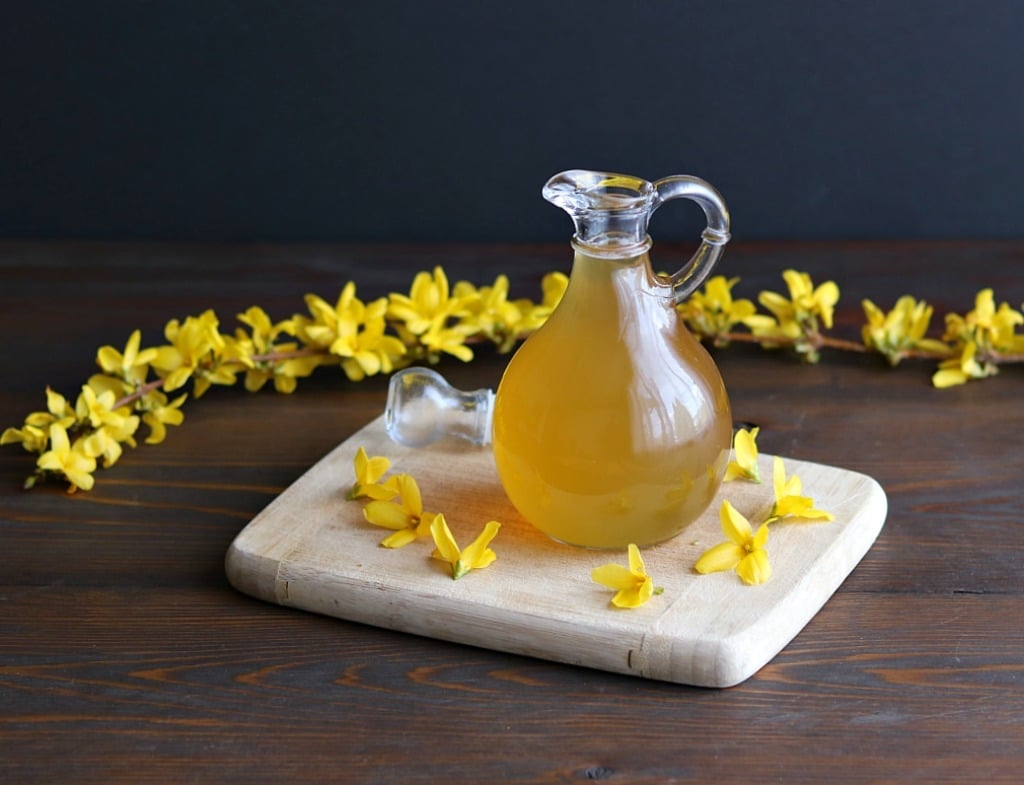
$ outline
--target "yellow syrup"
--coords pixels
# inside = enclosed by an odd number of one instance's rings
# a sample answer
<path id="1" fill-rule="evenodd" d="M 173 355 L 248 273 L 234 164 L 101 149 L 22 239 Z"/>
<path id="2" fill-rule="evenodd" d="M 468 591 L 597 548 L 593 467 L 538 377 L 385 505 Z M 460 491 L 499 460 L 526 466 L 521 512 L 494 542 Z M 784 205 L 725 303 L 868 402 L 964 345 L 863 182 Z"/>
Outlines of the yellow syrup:
<path id="1" fill-rule="evenodd" d="M 496 394 L 493 435 L 495 460 L 505 492 L 524 518 L 559 542 L 595 548 L 623 548 L 630 543 L 646 545 L 670 539 L 698 517 L 712 501 L 720 483 L 731 443 L 731 417 L 727 395 L 717 368 L 703 347 L 691 336 L 674 309 L 671 286 L 652 274 L 646 252 L 626 259 L 592 257 L 577 247 L 569 288 L 547 323 L 524 343 L 509 364 Z"/>

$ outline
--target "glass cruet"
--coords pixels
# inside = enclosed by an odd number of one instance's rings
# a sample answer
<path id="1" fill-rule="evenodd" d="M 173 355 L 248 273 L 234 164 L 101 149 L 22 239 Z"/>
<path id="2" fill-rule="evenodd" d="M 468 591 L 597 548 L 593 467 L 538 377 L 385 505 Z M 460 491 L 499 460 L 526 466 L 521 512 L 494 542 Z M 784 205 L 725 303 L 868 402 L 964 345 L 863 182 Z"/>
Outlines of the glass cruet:
<path id="1" fill-rule="evenodd" d="M 729 402 L 722 378 L 707 352 L 687 329 L 674 308 L 706 278 L 729 238 L 729 215 L 721 196 L 708 183 L 688 175 L 672 176 L 653 182 L 622 174 L 574 170 L 555 175 L 543 188 L 543 197 L 568 212 L 575 224 L 573 264 L 567 291 L 547 322 L 518 349 L 505 371 L 493 402 L 493 451 L 500 479 L 509 499 L 526 520 L 558 541 L 584 547 L 613 548 L 657 543 L 675 536 L 707 508 L 719 488 L 730 448 L 732 428 Z M 652 243 L 646 229 L 652 213 L 664 202 L 682 197 L 702 206 L 708 223 L 699 248 L 678 272 L 667 277 L 654 274 L 648 253 Z"/>

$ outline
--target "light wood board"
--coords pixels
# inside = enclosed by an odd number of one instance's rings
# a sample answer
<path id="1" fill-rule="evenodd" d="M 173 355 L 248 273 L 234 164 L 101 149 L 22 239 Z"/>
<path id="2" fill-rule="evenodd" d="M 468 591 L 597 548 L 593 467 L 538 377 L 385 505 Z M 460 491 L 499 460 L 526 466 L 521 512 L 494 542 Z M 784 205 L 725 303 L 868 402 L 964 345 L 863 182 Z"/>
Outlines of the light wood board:
<path id="1" fill-rule="evenodd" d="M 610 606 L 612 591 L 590 581 L 591 568 L 612 561 L 626 564 L 626 552 L 583 550 L 556 543 L 523 521 L 502 492 L 490 451 L 457 442 L 416 449 L 404 447 L 388 439 L 381 416 L 333 450 L 262 511 L 235 539 L 225 559 L 229 580 L 240 591 L 270 602 L 391 629 L 609 671 L 692 685 L 724 688 L 743 682 L 777 654 L 817 613 L 869 549 L 883 525 L 888 502 L 880 485 L 868 476 L 833 467 L 786 459 L 787 474 L 801 476 L 804 493 L 837 518 L 829 523 L 796 522 L 774 524 L 767 543 L 774 574 L 765 585 L 747 586 L 732 572 L 699 576 L 692 567 L 702 552 L 723 540 L 717 509 L 726 497 L 756 525 L 773 502 L 771 456 L 760 456 L 762 483 L 726 482 L 708 511 L 673 541 L 642 549 L 648 571 L 665 591 L 640 608 L 625 610 Z M 417 478 L 427 511 L 444 513 L 459 545 L 465 547 L 491 518 L 504 524 L 492 546 L 499 557 L 492 565 L 453 582 L 448 565 L 430 558 L 434 543 L 428 538 L 394 551 L 378 545 L 389 532 L 364 521 L 363 502 L 345 499 L 354 479 L 353 459 L 358 448 L 392 459 L 392 472 L 406 472 Z"/>

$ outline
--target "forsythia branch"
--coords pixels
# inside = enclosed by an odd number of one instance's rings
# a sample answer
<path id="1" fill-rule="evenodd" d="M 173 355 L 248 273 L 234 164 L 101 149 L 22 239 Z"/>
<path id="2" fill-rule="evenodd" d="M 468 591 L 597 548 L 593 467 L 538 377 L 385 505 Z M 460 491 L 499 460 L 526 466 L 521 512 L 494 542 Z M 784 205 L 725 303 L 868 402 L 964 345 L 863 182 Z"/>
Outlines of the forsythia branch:
<path id="1" fill-rule="evenodd" d="M 256 305 L 236 317 L 242 326 L 224 333 L 213 310 L 166 323 L 163 345 L 142 348 L 140 331 L 133 331 L 122 351 L 106 345 L 95 356 L 100 372 L 89 378 L 73 401 L 47 388 L 46 410 L 29 413 L 21 427 L 9 427 L 0 434 L 0 444 L 18 444 L 37 457 L 35 470 L 25 482 L 26 489 L 51 476 L 69 482 L 69 492 L 92 489 L 96 468 L 115 465 L 125 444 L 134 448 L 139 427 L 148 426 L 147 444 L 162 443 L 168 426 L 180 425 L 185 417 L 181 409 L 188 396 L 199 398 L 213 385 L 233 385 L 242 377 L 246 390 L 257 391 L 270 381 L 279 393 L 293 393 L 298 381 L 322 366 L 338 366 L 352 382 L 420 362 L 437 363 L 444 354 L 471 361 L 475 344 L 489 343 L 505 353 L 541 326 L 560 301 L 569 279 L 559 272 L 543 276 L 541 300 L 508 300 L 509 280 L 501 274 L 489 287 L 458 281 L 452 288 L 441 266 L 415 275 L 408 293 L 392 293 L 367 303 L 357 297 L 355 282 L 346 283 L 334 304 L 311 294 L 305 297 L 307 312 L 276 323 Z M 808 362 L 819 362 L 822 350 L 881 354 L 893 367 L 905 359 L 939 360 L 932 384 L 940 389 L 995 375 L 1002 365 L 1024 362 L 1024 336 L 1017 332 L 1024 315 L 1004 302 L 996 306 L 991 288 L 980 291 L 967 314 L 947 314 L 941 337 L 928 337 L 933 308 L 905 294 L 887 313 L 868 300 L 862 302 L 865 317 L 860 342 L 829 335 L 840 288 L 832 280 L 815 286 L 808 274 L 789 269 L 782 273 L 788 295 L 763 290 L 757 298 L 763 312 L 751 301 L 731 296 L 739 278 L 713 277 L 676 310 L 697 337 L 719 347 L 741 342 L 794 351 Z M 170 397 L 190 383 L 191 391 Z"/>

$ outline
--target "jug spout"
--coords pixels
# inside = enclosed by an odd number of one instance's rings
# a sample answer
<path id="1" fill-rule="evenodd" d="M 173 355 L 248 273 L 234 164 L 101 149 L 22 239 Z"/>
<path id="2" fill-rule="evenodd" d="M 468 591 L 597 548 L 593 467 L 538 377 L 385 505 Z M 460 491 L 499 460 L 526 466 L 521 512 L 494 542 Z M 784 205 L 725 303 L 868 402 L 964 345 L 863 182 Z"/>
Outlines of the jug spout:
<path id="1" fill-rule="evenodd" d="M 574 222 L 575 231 L 573 239 L 576 244 L 598 252 L 612 252 L 616 255 L 640 254 L 650 247 L 651 241 L 647 234 L 647 225 L 655 201 L 656 191 L 653 184 L 640 178 L 627 175 L 576 169 L 554 175 L 543 187 L 542 194 L 545 199 L 566 211 Z"/>

